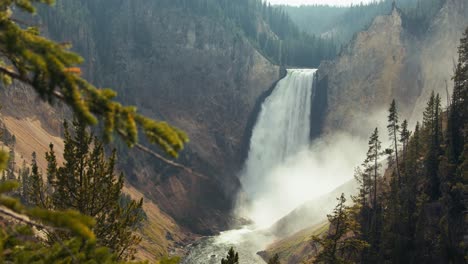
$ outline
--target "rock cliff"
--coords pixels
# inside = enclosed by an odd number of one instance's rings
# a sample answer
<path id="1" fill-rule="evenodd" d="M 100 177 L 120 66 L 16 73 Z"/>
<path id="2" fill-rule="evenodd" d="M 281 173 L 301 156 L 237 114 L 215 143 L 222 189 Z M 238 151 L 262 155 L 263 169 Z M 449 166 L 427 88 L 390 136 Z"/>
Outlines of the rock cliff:
<path id="1" fill-rule="evenodd" d="M 379 112 L 395 98 L 404 107 L 400 110 L 405 116 L 411 111 L 409 103 L 418 97 L 421 89 L 418 79 L 420 68 L 419 64 L 414 62 L 413 56 L 416 51 L 415 41 L 404 29 L 401 13 L 395 8 L 390 15 L 377 17 L 367 31 L 360 32 L 335 61 L 323 63 L 318 70 L 319 82 L 326 81 L 328 104 L 323 131 L 328 132 L 345 129 L 356 135 L 367 135 L 376 120 L 371 117 L 373 113 Z"/>
<path id="2" fill-rule="evenodd" d="M 416 35 L 409 31 L 405 15 L 395 7 L 390 15 L 377 17 L 366 31 L 358 33 L 354 39 L 344 50 L 336 60 L 322 63 L 318 71 L 318 87 L 326 92 L 322 99 L 326 101 L 322 107 L 325 114 L 321 133 L 328 133 L 342 130 L 349 131 L 352 135 L 367 137 L 372 128 L 386 121 L 387 108 L 393 98 L 398 102 L 401 119 L 408 118 L 413 124 L 422 119 L 422 112 L 432 91 L 441 94 L 443 107 L 447 104 L 446 95 L 451 93 L 452 84 L 451 80 L 456 62 L 458 44 L 464 30 L 468 25 L 468 3 L 463 0 L 448 0 L 430 23 L 428 31 L 421 35 Z M 282 239 L 269 246 L 267 250 L 259 253 L 266 260 L 277 252 L 284 263 L 296 263 L 313 259 L 314 250 L 311 246 L 311 234 L 318 234 L 326 230 L 323 225 L 316 226 L 321 220 L 325 220 L 325 214 L 322 210 L 326 209 L 322 200 L 318 200 L 303 205 L 273 225 L 272 231 Z M 284 239 L 284 229 L 290 236 Z M 322 213 L 322 218 L 316 216 Z"/>
<path id="3" fill-rule="evenodd" d="M 376 125 L 387 109 L 392 99 L 396 100 L 399 106 L 401 119 L 408 118 L 414 123 L 422 117 L 418 115 L 424 107 L 429 95 L 433 90 L 441 94 L 444 106 L 446 101 L 445 81 L 448 82 L 449 93 L 452 86 L 450 83 L 457 56 L 457 45 L 464 29 L 468 24 L 468 9 L 466 1 L 460 0 L 448 0 L 430 24 L 429 30 L 420 36 L 410 33 L 405 16 L 398 8 L 394 8 L 391 14 L 377 17 L 366 31 L 360 32 L 336 60 L 322 63 L 318 72 L 320 84 L 327 86 L 327 111 L 322 132 L 326 133 L 339 129 L 345 129 L 356 135 L 367 135 Z"/>
<path id="4" fill-rule="evenodd" d="M 279 69 L 261 55 L 239 29 L 219 19 L 201 15 L 167 1 L 106 1 L 80 1 L 62 0 L 54 8 L 43 10 L 38 19 L 48 34 L 58 41 L 70 41 L 86 61 L 84 67 L 85 77 L 100 86 L 111 87 L 119 92 L 119 100 L 137 106 L 145 115 L 167 121 L 187 132 L 191 140 L 178 161 L 207 177 L 203 178 L 165 166 L 149 156 L 134 150 L 120 149 L 121 166 L 132 183 L 139 188 L 177 221 L 199 233 L 208 234 L 227 227 L 231 221 L 227 216 L 239 184 L 235 174 L 241 165 L 242 157 L 242 138 L 257 99 L 265 91 L 279 78 Z"/>

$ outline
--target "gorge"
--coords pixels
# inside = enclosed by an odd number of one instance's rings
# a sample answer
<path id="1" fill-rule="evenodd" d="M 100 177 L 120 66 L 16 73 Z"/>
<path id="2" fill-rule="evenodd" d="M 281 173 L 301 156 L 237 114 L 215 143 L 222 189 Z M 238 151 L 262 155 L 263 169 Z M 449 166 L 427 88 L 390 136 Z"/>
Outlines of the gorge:
<path id="1" fill-rule="evenodd" d="M 265 263 L 256 252 L 266 249 L 264 260 L 276 253 L 293 251 L 308 243 L 285 249 L 290 237 L 323 223 L 342 191 L 349 196 L 355 189 L 354 170 L 365 158 L 368 136 L 376 126 L 385 133 L 388 104 L 394 99 L 398 102 L 401 120 L 409 119 L 411 130 L 419 119 L 432 90 L 442 95 L 442 107 L 447 107 L 453 84 L 452 77 L 457 55 L 457 46 L 468 21 L 468 3 L 464 0 L 425 1 L 408 0 L 394 1 L 386 0 L 368 7 L 362 6 L 339 10 L 322 25 L 317 25 L 316 36 L 304 33 L 311 24 L 305 21 L 299 28 L 288 16 L 289 8 L 272 7 L 255 0 L 238 1 L 224 0 L 94 0 L 58 0 L 54 7 L 39 6 L 37 14 L 24 21 L 39 25 L 42 33 L 60 43 L 73 44 L 72 50 L 82 55 L 85 61 L 80 67 L 80 74 L 98 87 L 110 87 L 117 91 L 118 103 L 135 105 L 144 115 L 170 123 L 186 132 L 190 141 L 177 159 L 188 171 L 170 166 L 146 152 L 130 148 L 118 140 L 109 144 L 109 148 L 117 148 L 118 158 L 117 170 L 125 174 L 125 192 L 135 198 L 144 198 L 148 219 L 138 231 L 143 239 L 136 258 L 156 260 L 166 255 L 183 256 L 183 263 L 219 263 L 231 245 L 235 246 L 244 263 Z M 16 164 L 30 163 L 33 150 L 42 155 L 53 141 L 59 157 L 63 152 L 61 122 L 72 116 L 60 103 L 51 107 L 25 85 L 14 83 L 11 89 L 2 89 L 0 119 L 6 130 L 16 136 Z M 359 29 L 349 26 L 359 13 L 368 11 L 367 16 L 359 20 Z M 332 34 L 345 34 L 339 46 L 334 46 Z M 161 155 L 160 149 L 142 138 L 141 143 Z M 46 171 L 46 160 L 39 154 L 39 168 Z M 281 241 L 279 248 L 269 246 L 273 241 Z M 382 145 L 390 145 L 385 134 Z"/>
<path id="2" fill-rule="evenodd" d="M 354 167 L 365 152 L 361 138 L 342 133 L 338 133 L 322 138 L 318 138 L 312 143 L 310 139 L 311 117 L 312 103 L 315 97 L 316 69 L 288 69 L 285 77 L 278 82 L 272 93 L 263 103 L 250 139 L 250 149 L 243 169 L 240 173 L 242 191 L 239 195 L 235 213 L 240 217 L 249 219 L 250 224 L 241 228 L 223 232 L 218 236 L 204 239 L 191 247 L 187 257 L 183 263 L 219 263 L 227 248 L 234 247 L 244 263 L 252 264 L 265 262 L 256 254 L 276 239 L 275 231 L 269 228 L 280 219 L 306 202 L 317 202 L 324 196 L 351 179 Z M 322 198 L 321 207 L 322 214 L 317 213 L 306 220 L 310 223 L 324 221 L 327 210 L 333 206 L 333 201 L 324 203 Z M 297 226 L 283 226 L 281 229 L 298 230 Z"/>

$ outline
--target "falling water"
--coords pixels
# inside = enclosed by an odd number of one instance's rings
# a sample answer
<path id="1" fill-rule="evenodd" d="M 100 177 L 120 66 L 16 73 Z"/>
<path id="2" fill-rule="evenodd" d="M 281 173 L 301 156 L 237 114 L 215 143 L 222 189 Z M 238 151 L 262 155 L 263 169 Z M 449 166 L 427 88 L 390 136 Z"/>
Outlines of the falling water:
<path id="1" fill-rule="evenodd" d="M 261 206 L 279 206 L 278 201 L 272 201 L 268 203 L 266 195 L 275 191 L 275 187 L 270 176 L 274 169 L 299 152 L 309 146 L 311 102 L 315 69 L 290 69 L 287 74 L 277 85 L 273 93 L 264 102 L 256 124 L 253 131 L 250 143 L 250 149 L 241 180 L 246 198 L 253 202 L 244 214 L 260 225 L 266 220 L 261 217 L 268 217 L 268 224 L 273 220 L 270 214 L 263 214 Z M 278 216 L 285 213 L 278 208 Z M 288 194 L 277 193 L 276 196 Z M 289 210 L 294 208 L 285 208 Z"/>
<path id="2" fill-rule="evenodd" d="M 290 69 L 286 77 L 279 81 L 273 92 L 264 102 L 256 124 L 254 128 L 250 144 L 250 150 L 241 179 L 245 193 L 250 201 L 254 201 L 250 209 L 262 216 L 271 214 L 272 210 L 280 216 L 284 215 L 285 210 L 289 210 L 298 205 L 293 203 L 281 209 L 278 202 L 263 195 L 274 193 L 270 176 L 274 169 L 283 164 L 290 158 L 298 154 L 309 147 L 311 100 L 314 75 L 317 70 L 307 69 Z M 246 227 L 221 233 L 219 236 L 202 239 L 190 247 L 189 254 L 183 259 L 182 264 L 220 263 L 221 258 L 225 256 L 229 248 L 233 246 L 239 254 L 242 263 L 249 264 L 265 263 L 256 253 L 272 241 L 273 237 L 266 232 L 262 232 L 258 225 Z M 261 202 L 266 199 L 270 210 L 266 215 L 257 207 L 255 202 Z M 262 218 L 248 212 L 246 216 L 258 224 L 262 222 Z M 277 193 L 276 198 L 282 195 L 293 196 L 295 195 Z M 296 184 L 302 184 L 299 180 Z"/>

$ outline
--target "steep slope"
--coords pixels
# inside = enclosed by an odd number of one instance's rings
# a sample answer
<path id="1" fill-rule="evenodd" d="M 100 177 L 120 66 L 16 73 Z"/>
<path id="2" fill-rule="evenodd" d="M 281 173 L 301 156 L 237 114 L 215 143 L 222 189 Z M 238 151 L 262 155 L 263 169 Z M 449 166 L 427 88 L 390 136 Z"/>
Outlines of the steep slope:
<path id="1" fill-rule="evenodd" d="M 316 199 L 306 202 L 305 203 L 288 214 L 275 223 L 269 230 L 271 232 L 277 237 L 284 238 L 301 230 L 308 228 L 326 220 L 326 216 L 334 207 L 336 203 L 336 198 L 340 196 L 343 192 L 348 197 L 355 195 L 355 191 L 358 185 L 354 179 L 337 188 L 331 192 Z"/>
<path id="2" fill-rule="evenodd" d="M 377 121 L 372 115 L 376 114 L 394 98 L 403 106 L 400 110 L 403 116 L 407 116 L 410 111 L 410 102 L 414 102 L 418 96 L 421 88 L 418 82 L 419 64 L 415 62 L 417 57 L 413 57 L 416 51 L 417 41 L 404 31 L 401 13 L 395 8 L 390 15 L 377 17 L 368 30 L 358 33 L 356 39 L 347 46 L 339 58 L 335 61 L 323 63 L 319 69 L 319 80 L 327 85 L 328 111 L 325 120 L 325 131 L 328 132 L 336 130 L 345 129 L 356 135 L 366 135 Z"/>
<path id="3" fill-rule="evenodd" d="M 165 120 L 187 132 L 191 140 L 179 161 L 205 177 L 173 169 L 144 153 L 119 146 L 120 166 L 132 183 L 178 222 L 199 233 L 208 234 L 225 228 L 232 223 L 228 216 L 232 201 L 239 185 L 235 174 L 242 161 L 241 149 L 243 135 L 257 99 L 265 91 L 279 78 L 279 68 L 263 57 L 239 29 L 228 22 L 201 14 L 169 1 L 111 1 L 107 0 L 89 1 L 61 0 L 54 8 L 42 10 L 38 19 L 48 34 L 59 41 L 70 41 L 86 61 L 83 70 L 86 77 L 96 84 L 117 89 L 120 101 L 137 105 L 140 111 L 151 117 Z"/>
<path id="4" fill-rule="evenodd" d="M 441 95 L 442 99 L 442 105 L 447 106 L 447 91 L 450 98 L 453 85 L 452 77 L 454 74 L 456 63 L 458 57 L 457 50 L 462 33 L 468 25 L 468 2 L 461 0 L 447 0 L 447 4 L 444 6 L 431 24 L 428 34 L 422 44 L 420 60 L 421 70 L 422 89 L 421 94 L 416 103 L 411 119 L 416 121 L 422 117 L 417 114 L 422 112 L 429 97 L 432 91 Z"/>
<path id="5" fill-rule="evenodd" d="M 46 168 L 46 161 L 43 154 L 49 149 L 49 144 L 52 143 L 57 147 L 57 152 L 59 159 L 63 153 L 63 140 L 61 139 L 62 123 L 64 112 L 60 107 L 54 108 L 40 100 L 29 87 L 17 83 L 7 88 L 2 87 L 0 93 L 0 101 L 1 109 L 0 111 L 1 121 L 9 132 L 15 136 L 16 140 L 15 149 L 17 166 L 21 166 L 24 159 L 30 165 L 32 151 L 38 154 L 37 160 L 38 164 L 41 168 Z"/>
<path id="6" fill-rule="evenodd" d="M 2 90 L 0 94 L 0 121 L 11 134 L 15 136 L 15 161 L 18 168 L 24 163 L 31 164 L 31 153 L 36 151 L 38 165 L 41 171 L 48 169 L 44 154 L 49 148 L 49 144 L 53 143 L 59 165 L 63 160 L 63 153 L 64 143 L 61 137 L 62 129 L 62 119 L 66 114 L 66 110 L 59 106 L 54 108 L 40 100 L 31 89 L 20 84 L 15 85 Z M 169 216 L 165 213 L 152 201 L 130 184 L 126 184 L 123 191 L 134 199 L 144 198 L 143 208 L 148 218 L 137 232 L 143 237 L 142 241 L 137 250 L 136 259 L 149 260 L 154 260 L 164 255 L 180 253 L 182 246 L 196 238 L 189 231 L 181 227 Z"/>
<path id="7" fill-rule="evenodd" d="M 312 263 L 313 257 L 317 253 L 317 249 L 312 242 L 312 236 L 319 236 L 328 230 L 329 224 L 326 220 L 322 222 L 299 231 L 288 237 L 280 240 L 268 246 L 266 250 L 258 253 L 264 260 L 268 260 L 276 254 L 278 254 L 281 263 L 287 264 L 308 263 Z"/>
<path id="8" fill-rule="evenodd" d="M 410 117 L 413 121 L 420 117 L 412 117 L 413 111 L 420 111 L 430 91 L 435 90 L 445 97 L 445 80 L 449 81 L 453 73 L 453 64 L 456 57 L 456 47 L 464 27 L 468 24 L 467 7 L 466 1 L 460 0 L 448 0 L 430 24 L 429 31 L 420 36 L 412 34 L 407 16 L 395 7 L 390 15 L 377 17 L 367 31 L 359 32 L 354 41 L 348 45 L 340 56 L 335 61 L 322 63 L 318 72 L 320 83 L 327 91 L 328 111 L 325 118 L 323 132 L 329 132 L 338 129 L 346 129 L 357 135 L 366 135 L 378 122 L 376 117 L 383 114 L 392 99 L 396 99 L 399 104 L 401 119 Z"/>
<path id="9" fill-rule="evenodd" d="M 344 45 L 353 39 L 358 32 L 365 30 L 371 25 L 375 17 L 388 14 L 392 9 L 393 2 L 406 13 L 411 13 L 417 16 L 419 21 L 424 23 L 434 15 L 438 11 L 445 0 L 384 0 L 369 2 L 365 4 L 361 3 L 350 6 L 307 5 L 297 6 L 281 6 L 289 15 L 294 22 L 298 25 L 300 29 L 325 38 L 332 38 L 337 42 L 338 46 Z M 419 27 L 419 29 L 425 29 L 425 27 Z"/>
<path id="10" fill-rule="evenodd" d="M 462 0 L 448 0 L 430 24 L 429 30 L 421 36 L 415 36 L 408 27 L 407 18 L 399 9 L 395 8 L 390 15 L 377 17 L 367 31 L 360 32 L 336 60 L 322 63 L 318 71 L 319 86 L 327 92 L 323 99 L 327 101 L 322 133 L 330 133 L 337 130 L 346 130 L 357 136 L 367 135 L 371 129 L 386 120 L 387 108 L 393 97 L 399 103 L 401 118 L 410 118 L 414 122 L 421 119 L 420 113 L 431 91 L 439 92 L 444 99 L 446 95 L 445 87 L 453 87 L 450 82 L 456 57 L 456 48 L 463 31 L 468 25 L 468 4 Z M 275 225 L 273 231 L 284 231 L 289 224 L 296 224 L 300 227 L 309 227 L 277 242 L 260 254 L 266 258 L 278 253 L 283 256 L 282 260 L 288 263 L 297 263 L 298 259 L 308 259 L 310 254 L 310 232 L 312 232 L 315 218 L 320 211 L 323 207 L 321 201 L 300 207 Z M 303 219 L 310 219 L 310 224 L 304 223 Z M 298 230 L 293 228 L 290 233 Z"/>

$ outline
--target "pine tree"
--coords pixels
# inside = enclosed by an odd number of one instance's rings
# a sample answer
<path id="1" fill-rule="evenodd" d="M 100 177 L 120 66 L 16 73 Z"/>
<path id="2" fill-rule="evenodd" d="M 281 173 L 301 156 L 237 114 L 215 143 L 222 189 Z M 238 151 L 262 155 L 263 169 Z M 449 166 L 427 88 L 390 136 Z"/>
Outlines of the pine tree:
<path id="1" fill-rule="evenodd" d="M 440 147 L 441 137 L 441 124 L 440 115 L 441 111 L 440 100 L 440 95 L 435 95 L 433 91 L 424 112 L 424 119 L 423 123 L 426 133 L 426 141 L 429 142 L 426 153 L 425 160 L 426 175 L 427 179 L 426 191 L 431 201 L 437 200 L 440 196 L 440 180 L 438 174 L 439 160 L 439 156 L 441 153 Z"/>
<path id="2" fill-rule="evenodd" d="M 372 183 L 372 203 L 373 208 L 377 208 L 377 201 L 379 170 L 381 166 L 379 162 L 380 157 L 383 155 L 381 148 L 381 142 L 379 139 L 379 132 L 377 127 L 375 129 L 371 136 L 369 140 L 368 146 L 369 146 L 367 154 L 366 159 L 362 165 L 365 173 L 369 173 Z"/>
<path id="3" fill-rule="evenodd" d="M 315 258 L 314 263 L 334 264 L 345 263 L 353 263 L 352 259 L 356 259 L 360 254 L 362 250 L 369 245 L 364 241 L 359 239 L 360 233 L 360 227 L 351 213 L 351 209 L 344 204 L 347 202 L 343 193 L 340 198 L 337 198 L 338 204 L 333 211 L 333 214 L 327 216 L 330 223 L 330 227 L 328 233 L 322 238 L 314 236 L 313 238 L 314 242 L 321 246 L 321 250 Z"/>
<path id="4" fill-rule="evenodd" d="M 449 107 L 447 131 L 447 141 L 450 163 L 456 163 L 458 158 L 461 154 L 464 146 L 463 137 L 463 122 L 468 119 L 468 110 L 466 110 L 466 103 L 468 100 L 468 84 L 467 82 L 468 76 L 468 27 L 461 40 L 461 43 L 458 49 L 459 57 L 458 64 L 455 71 L 453 93 L 450 107 Z"/>
<path id="5" fill-rule="evenodd" d="M 468 140 L 466 140 L 468 129 L 467 111 L 468 95 L 468 27 L 459 47 L 459 61 L 454 78 L 455 84 L 451 105 L 448 110 L 446 145 L 445 155 L 440 158 L 439 172 L 441 183 L 442 196 L 440 200 L 443 205 L 443 216 L 440 222 L 442 253 L 445 259 L 452 263 L 462 263 L 466 258 L 466 254 L 467 246 L 463 243 L 466 232 L 466 219 L 465 221 L 467 207 L 466 192 L 468 188 L 468 172 L 467 168 L 468 152 Z"/>
<path id="6" fill-rule="evenodd" d="M 380 161 L 381 156 L 384 155 L 381 148 L 381 143 L 379 139 L 379 132 L 376 127 L 369 140 L 367 156 L 362 166 L 364 170 L 364 173 L 371 175 L 369 176 L 371 183 L 371 207 L 362 207 L 360 215 L 361 215 L 362 234 L 365 241 L 371 245 L 369 249 L 364 250 L 363 255 L 370 263 L 377 261 L 380 246 L 382 223 L 382 217 L 381 204 L 378 200 L 378 196 L 379 190 L 378 190 L 380 174 L 379 170 L 381 166 Z"/>
<path id="7" fill-rule="evenodd" d="M 386 260 L 390 260 L 391 263 L 400 263 L 404 262 L 403 253 L 405 250 L 406 242 L 404 238 L 403 229 L 405 222 L 403 210 L 402 200 L 400 196 L 402 193 L 402 189 L 399 185 L 395 173 L 390 180 L 390 190 L 384 193 L 383 206 L 386 208 L 383 212 L 383 220 L 382 243 L 380 254 L 381 261 Z"/>
<path id="8" fill-rule="evenodd" d="M 33 151 L 32 156 L 31 175 L 27 178 L 29 178 L 28 198 L 28 202 L 32 205 L 39 206 L 43 208 L 47 208 L 48 206 L 47 198 L 46 198 L 44 190 L 44 183 L 42 174 L 39 170 L 36 159 L 36 153 Z"/>
<path id="9" fill-rule="evenodd" d="M 372 176 L 369 172 L 369 170 L 364 171 L 359 167 L 355 169 L 354 179 L 360 184 L 359 188 L 359 192 L 358 196 L 354 197 L 353 196 L 353 201 L 356 203 L 361 205 L 361 208 L 367 207 L 371 204 L 371 200 L 370 196 L 373 184 L 372 183 Z"/>
<path id="10" fill-rule="evenodd" d="M 409 141 L 411 134 L 411 133 L 408 129 L 408 124 L 407 120 L 404 120 L 401 126 L 400 136 L 400 140 L 399 140 L 402 145 L 403 149 L 403 160 L 406 160 L 407 156 L 407 152 Z"/>
<path id="11" fill-rule="evenodd" d="M 30 187 L 30 178 L 29 180 L 30 170 L 28 166 L 27 168 L 26 162 L 27 161 L 23 160 L 23 164 L 19 174 L 20 178 L 21 186 L 21 193 L 20 197 L 22 198 L 22 202 L 25 203 L 28 201 L 29 201 L 28 191 Z"/>
<path id="12" fill-rule="evenodd" d="M 47 195 L 51 196 L 54 190 L 52 189 L 55 184 L 56 184 L 58 167 L 56 158 L 55 153 L 53 148 L 53 144 L 49 144 L 49 151 L 45 153 L 45 158 L 47 162 L 47 182 L 46 191 Z"/>
<path id="13" fill-rule="evenodd" d="M 87 132 L 83 122 L 76 121 L 72 124 L 75 130 L 71 133 L 66 122 L 64 135 L 65 139 L 64 159 L 65 161 L 63 167 L 57 167 L 53 144 L 45 155 L 48 162 L 47 171 L 48 189 L 41 185 L 42 177 L 38 172 L 34 157 L 31 179 L 34 192 L 30 194 L 34 197 L 32 203 L 43 208 L 59 210 L 75 210 L 96 219 L 96 224 L 93 230 L 96 235 L 98 243 L 111 249 L 114 254 L 120 259 L 127 259 L 132 257 L 135 251 L 135 246 L 142 240 L 132 233 L 132 229 L 141 220 L 141 215 L 136 212 L 141 209 L 142 201 L 131 201 L 124 206 L 120 206 L 121 191 L 123 186 L 123 175 L 115 175 L 114 170 L 116 159 L 115 150 L 108 160 L 105 156 L 103 144 Z M 53 238 L 58 236 L 64 239 L 69 239 L 68 234 L 61 232 L 56 232 L 49 235 Z"/>
<path id="14" fill-rule="evenodd" d="M 398 140 L 397 136 L 399 132 L 399 125 L 398 114 L 395 100 L 393 100 L 390 106 L 389 111 L 388 119 L 388 123 L 387 127 L 390 139 L 391 140 L 393 144 L 393 148 L 392 152 L 394 153 L 395 163 L 396 161 L 396 169 L 398 180 L 398 184 L 400 187 L 401 183 L 401 178 L 399 165 L 398 148 Z"/>
<path id="15" fill-rule="evenodd" d="M 8 169 L 7 168 L 6 179 L 9 180 L 16 180 L 15 172 L 14 174 L 16 164 L 15 159 L 15 152 L 14 147 L 13 145 L 10 149 L 8 156 L 9 156 Z"/>
<path id="16" fill-rule="evenodd" d="M 410 175 L 407 170 L 408 153 L 407 155 L 410 136 L 406 119 L 401 126 L 399 142 L 401 142 L 403 147 L 402 162 L 399 162 L 399 170 L 402 177 L 399 183 L 394 170 L 390 182 L 390 190 L 384 192 L 385 200 L 384 198 L 383 226 L 381 256 L 382 260 L 389 260 L 393 263 L 401 263 L 410 257 L 406 253 L 413 235 L 413 229 L 412 225 L 414 209 L 415 197 L 409 192 L 415 192 L 415 183 L 408 177 L 416 177 L 416 175 Z"/>
<path id="17" fill-rule="evenodd" d="M 235 249 L 231 247 L 227 255 L 225 260 L 224 257 L 221 261 L 221 264 L 239 264 L 239 257 L 238 253 L 233 250 Z"/>

